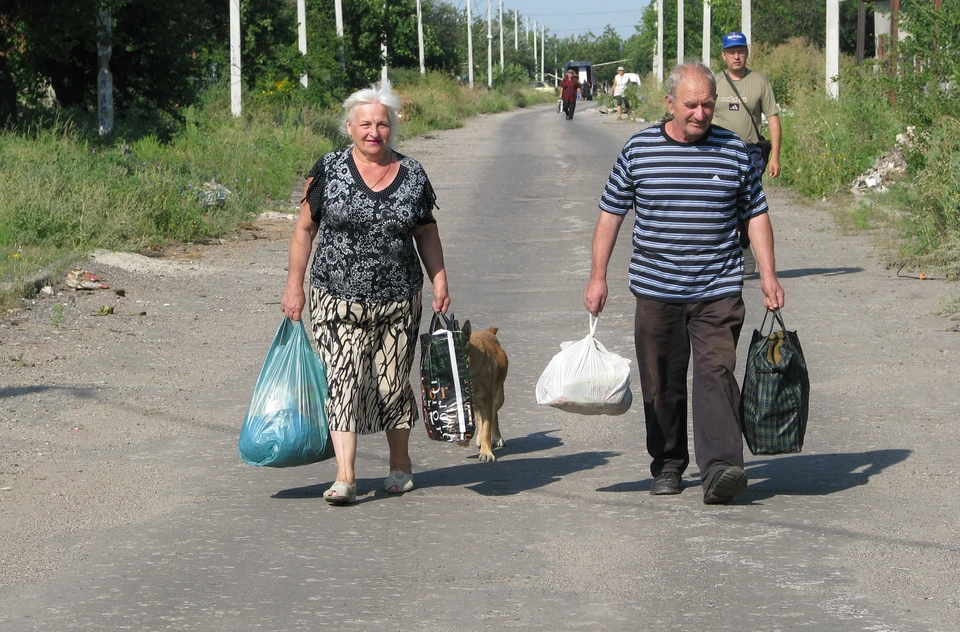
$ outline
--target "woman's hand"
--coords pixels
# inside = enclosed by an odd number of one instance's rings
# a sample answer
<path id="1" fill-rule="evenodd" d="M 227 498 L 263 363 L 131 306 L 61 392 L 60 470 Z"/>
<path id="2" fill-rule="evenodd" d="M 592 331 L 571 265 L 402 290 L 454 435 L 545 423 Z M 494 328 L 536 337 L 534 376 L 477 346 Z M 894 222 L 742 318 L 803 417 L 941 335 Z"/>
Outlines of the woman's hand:
<path id="1" fill-rule="evenodd" d="M 305 293 L 302 287 L 298 288 L 292 288 L 288 287 L 285 292 L 281 301 L 281 310 L 287 318 L 296 321 L 301 320 L 302 311 L 306 303 Z"/>
<path id="2" fill-rule="evenodd" d="M 433 285 L 433 292 L 434 296 L 432 305 L 434 312 L 446 313 L 448 311 L 451 301 L 448 291 L 445 273 L 437 275 Z"/>
<path id="3" fill-rule="evenodd" d="M 300 320 L 306 300 L 303 284 L 313 240 L 319 228 L 319 224 L 313 221 L 309 205 L 305 200 L 312 178 L 308 178 L 304 191 L 304 201 L 301 205 L 301 211 L 291 239 L 289 252 L 288 275 L 284 294 L 281 301 L 281 309 L 285 316 L 295 321 Z"/>

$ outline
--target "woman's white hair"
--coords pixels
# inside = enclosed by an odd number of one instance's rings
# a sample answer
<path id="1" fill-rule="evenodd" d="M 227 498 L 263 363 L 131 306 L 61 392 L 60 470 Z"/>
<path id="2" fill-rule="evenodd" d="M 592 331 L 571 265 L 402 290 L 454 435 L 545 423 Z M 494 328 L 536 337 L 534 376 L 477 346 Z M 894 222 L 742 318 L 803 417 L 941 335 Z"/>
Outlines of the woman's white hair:
<path id="1" fill-rule="evenodd" d="M 400 99 L 393 91 L 389 79 L 382 82 L 374 84 L 369 88 L 359 90 L 350 95 L 342 104 L 345 112 L 344 127 L 346 131 L 346 123 L 354 121 L 354 112 L 357 106 L 379 103 L 384 106 L 387 111 L 392 133 L 396 131 L 399 121 L 399 112 L 402 105 Z"/>

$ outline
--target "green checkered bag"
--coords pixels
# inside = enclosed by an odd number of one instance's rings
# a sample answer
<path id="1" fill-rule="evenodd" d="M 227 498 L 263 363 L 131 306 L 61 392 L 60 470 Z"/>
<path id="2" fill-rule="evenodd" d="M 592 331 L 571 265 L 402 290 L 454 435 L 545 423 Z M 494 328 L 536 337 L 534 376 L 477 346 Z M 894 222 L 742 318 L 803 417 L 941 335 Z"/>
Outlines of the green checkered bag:
<path id="1" fill-rule="evenodd" d="M 741 397 L 741 429 L 749 449 L 753 455 L 796 453 L 802 449 L 808 416 L 810 388 L 807 366 L 796 331 L 787 331 L 779 311 L 774 309 L 769 330 L 764 335 L 768 312 L 759 330 L 754 330 L 747 357 Z M 773 331 L 777 323 L 781 329 Z"/>

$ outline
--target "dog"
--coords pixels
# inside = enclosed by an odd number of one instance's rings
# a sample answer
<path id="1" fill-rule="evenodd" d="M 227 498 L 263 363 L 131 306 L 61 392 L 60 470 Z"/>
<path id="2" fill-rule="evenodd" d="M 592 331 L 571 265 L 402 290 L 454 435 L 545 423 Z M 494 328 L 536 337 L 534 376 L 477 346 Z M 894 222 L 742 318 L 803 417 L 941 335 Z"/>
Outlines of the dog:
<path id="1" fill-rule="evenodd" d="M 461 330 L 469 338 L 468 353 L 468 363 L 473 385 L 474 409 L 477 421 L 476 444 L 479 449 L 479 460 L 484 463 L 497 461 L 492 449 L 503 447 L 504 441 L 500 431 L 498 414 L 504 402 L 504 385 L 508 368 L 508 358 L 496 336 L 498 328 L 492 327 L 482 331 L 471 331 L 470 322 L 466 321 Z M 460 445 L 470 445 L 468 441 Z"/>

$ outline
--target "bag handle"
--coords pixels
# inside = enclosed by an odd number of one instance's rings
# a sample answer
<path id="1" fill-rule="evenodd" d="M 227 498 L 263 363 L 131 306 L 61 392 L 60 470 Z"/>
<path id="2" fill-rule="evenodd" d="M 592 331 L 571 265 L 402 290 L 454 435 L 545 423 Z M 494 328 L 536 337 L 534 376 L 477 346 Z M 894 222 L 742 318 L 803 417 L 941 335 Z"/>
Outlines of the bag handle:
<path id="1" fill-rule="evenodd" d="M 596 333 L 597 325 L 599 320 L 599 316 L 593 316 L 592 314 L 588 314 L 589 320 L 589 337 L 594 338 Z"/>
<path id="2" fill-rule="evenodd" d="M 779 309 L 772 310 L 766 310 L 763 321 L 760 328 L 760 332 L 762 333 L 766 324 L 768 316 L 772 313 L 773 317 L 771 320 L 771 324 L 769 329 L 765 335 L 767 337 L 772 334 L 776 325 L 779 324 L 781 330 L 786 331 L 786 328 Z"/>
<path id="3" fill-rule="evenodd" d="M 443 328 L 449 331 L 460 331 L 459 325 L 452 313 L 448 317 L 446 314 L 439 312 L 434 312 L 431 322 L 429 332 L 432 334 L 439 329 L 438 325 L 442 324 L 442 328 Z"/>

